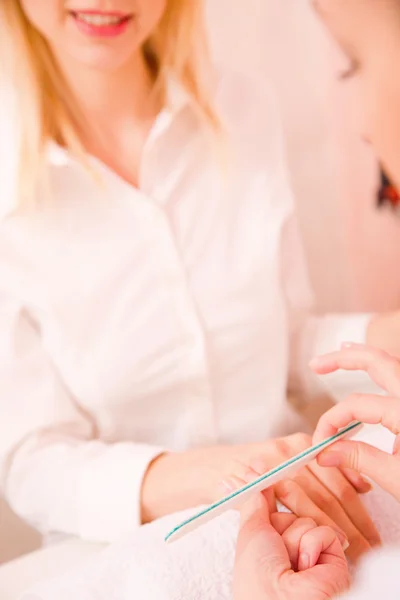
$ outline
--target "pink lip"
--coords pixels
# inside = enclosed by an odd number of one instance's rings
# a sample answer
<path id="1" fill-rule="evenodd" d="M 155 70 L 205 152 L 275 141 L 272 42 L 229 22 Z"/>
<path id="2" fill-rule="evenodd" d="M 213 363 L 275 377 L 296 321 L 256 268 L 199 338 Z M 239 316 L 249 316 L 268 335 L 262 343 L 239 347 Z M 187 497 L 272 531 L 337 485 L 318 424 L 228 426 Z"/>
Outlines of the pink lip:
<path id="1" fill-rule="evenodd" d="M 85 10 L 71 9 L 70 13 L 78 14 L 76 13 L 87 15 L 92 15 L 109 16 L 122 18 L 130 16 L 126 13 L 124 13 L 117 11 L 109 11 L 89 10 Z"/>
<path id="2" fill-rule="evenodd" d="M 126 15 L 116 12 L 103 12 L 86 10 L 88 11 L 71 11 L 71 15 L 75 22 L 79 31 L 84 34 L 91 37 L 102 37 L 109 38 L 118 36 L 124 33 L 128 27 L 133 17 L 130 15 Z M 78 19 L 76 15 L 77 13 L 82 14 L 91 15 L 95 14 L 105 16 L 117 17 L 121 19 L 119 23 L 111 25 L 96 25 L 87 23 Z"/>

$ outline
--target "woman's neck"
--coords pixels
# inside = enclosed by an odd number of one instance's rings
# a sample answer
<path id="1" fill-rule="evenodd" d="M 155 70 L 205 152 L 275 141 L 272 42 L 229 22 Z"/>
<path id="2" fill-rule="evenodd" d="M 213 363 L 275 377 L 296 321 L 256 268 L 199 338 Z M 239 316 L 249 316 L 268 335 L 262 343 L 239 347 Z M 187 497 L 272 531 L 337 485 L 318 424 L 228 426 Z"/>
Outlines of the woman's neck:
<path id="1" fill-rule="evenodd" d="M 135 185 L 138 183 L 138 175 L 143 145 L 154 121 L 161 108 L 162 98 L 154 93 L 154 84 L 155 78 L 141 50 L 121 69 L 111 72 L 85 68 L 58 57 L 58 62 L 74 99 L 78 106 L 81 125 L 80 136 L 87 151 L 95 156 L 124 179 Z"/>
<path id="2" fill-rule="evenodd" d="M 121 121 L 132 120 L 146 120 L 159 111 L 157 99 L 152 92 L 154 88 L 154 77 L 142 52 L 138 51 L 129 62 L 116 71 L 100 71 L 76 64 L 58 57 L 58 61 L 63 71 L 64 76 L 76 102 L 78 103 L 81 115 L 88 124 L 92 123 L 103 129 L 120 125 Z"/>

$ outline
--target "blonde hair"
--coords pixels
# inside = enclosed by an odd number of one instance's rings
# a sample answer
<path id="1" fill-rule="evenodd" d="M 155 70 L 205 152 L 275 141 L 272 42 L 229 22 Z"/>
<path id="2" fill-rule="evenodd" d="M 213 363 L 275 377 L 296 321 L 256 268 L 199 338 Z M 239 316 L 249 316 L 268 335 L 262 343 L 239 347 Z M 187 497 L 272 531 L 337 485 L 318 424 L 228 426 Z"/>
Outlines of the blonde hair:
<path id="1" fill-rule="evenodd" d="M 20 130 L 17 189 L 15 206 L 18 207 L 33 200 L 35 188 L 43 170 L 46 144 L 51 140 L 61 143 L 72 153 L 84 162 L 87 157 L 79 133 L 82 120 L 77 106 L 57 65 L 47 42 L 27 19 L 18 0 L 0 0 L 0 79 L 4 78 L 4 85 L 12 84 L 16 99 L 16 109 Z M 157 28 L 146 42 L 143 49 L 146 57 L 155 72 L 157 89 L 162 93 L 165 103 L 166 99 L 167 79 L 171 76 L 181 84 L 188 94 L 197 110 L 214 130 L 219 129 L 219 122 L 209 98 L 209 59 L 203 15 L 203 0 L 168 0 L 168 6 Z"/>

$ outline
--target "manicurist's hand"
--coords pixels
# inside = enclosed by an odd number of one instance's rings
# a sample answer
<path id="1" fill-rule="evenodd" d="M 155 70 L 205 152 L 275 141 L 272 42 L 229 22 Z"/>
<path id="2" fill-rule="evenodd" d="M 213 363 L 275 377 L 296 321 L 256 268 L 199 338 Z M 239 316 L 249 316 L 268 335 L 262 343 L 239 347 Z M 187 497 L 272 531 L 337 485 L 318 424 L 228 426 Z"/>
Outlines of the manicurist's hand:
<path id="1" fill-rule="evenodd" d="M 260 494 L 253 497 L 243 506 L 241 513 L 241 525 L 238 539 L 234 572 L 234 600 L 322 600 L 327 600 L 345 591 L 349 585 L 349 574 L 348 567 L 341 543 L 333 529 L 325 526 L 320 527 L 311 519 L 276 512 L 273 490 L 264 495 Z"/>
<path id="2" fill-rule="evenodd" d="M 362 370 L 368 373 L 372 380 L 390 395 L 388 397 L 363 394 L 354 394 L 328 411 L 320 420 L 314 435 L 315 444 L 334 433 L 341 428 L 356 420 L 369 424 L 381 424 L 399 437 L 400 431 L 400 361 L 383 351 L 356 344 L 345 344 L 341 350 L 316 359 L 312 363 L 312 368 L 319 374 L 327 374 L 339 369 L 350 370 Z M 400 501 L 400 438 L 397 436 L 392 455 L 388 454 L 364 443 L 353 441 L 339 441 L 318 456 L 318 463 L 323 466 L 348 467 L 371 478 Z"/>

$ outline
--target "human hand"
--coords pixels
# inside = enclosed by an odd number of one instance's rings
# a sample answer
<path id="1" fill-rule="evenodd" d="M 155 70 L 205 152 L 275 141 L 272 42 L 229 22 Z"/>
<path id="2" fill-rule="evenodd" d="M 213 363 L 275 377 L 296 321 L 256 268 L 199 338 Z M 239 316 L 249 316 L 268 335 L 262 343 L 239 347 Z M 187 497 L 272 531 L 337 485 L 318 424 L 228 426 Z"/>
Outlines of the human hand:
<path id="1" fill-rule="evenodd" d="M 334 530 L 328 527 L 318 527 L 314 520 L 277 512 L 272 489 L 266 493 L 253 496 L 243 507 L 241 513 L 241 525 L 238 539 L 234 572 L 234 600 L 312 600 L 327 600 L 346 590 L 349 585 L 349 571 L 341 544 Z"/>
<path id="2" fill-rule="evenodd" d="M 330 373 L 339 369 L 366 371 L 374 382 L 391 395 L 386 397 L 363 394 L 354 394 L 345 401 L 338 404 L 322 416 L 317 426 L 314 436 L 315 444 L 334 433 L 356 419 L 368 424 L 381 424 L 397 435 L 392 456 L 365 443 L 352 441 L 339 441 L 318 456 L 318 463 L 322 466 L 348 467 L 370 477 L 400 502 L 400 361 L 384 352 L 358 344 L 345 344 L 341 351 L 332 353 L 312 361 L 311 366 L 319 374 Z"/>
<path id="3" fill-rule="evenodd" d="M 142 499 L 143 520 L 147 522 L 164 515 L 191 507 L 214 502 L 310 446 L 311 438 L 302 433 L 262 443 L 233 446 L 217 446 L 192 450 L 178 454 L 165 454 L 153 463 L 144 479 Z M 276 498 L 296 515 L 314 519 L 320 525 L 329 525 L 336 528 L 344 546 L 349 545 L 347 553 L 351 560 L 357 559 L 380 541 L 378 533 L 357 492 L 369 491 L 371 486 L 362 479 L 352 479 L 353 486 L 339 469 L 323 469 L 316 462 L 298 472 L 294 478 L 276 485 Z"/>

